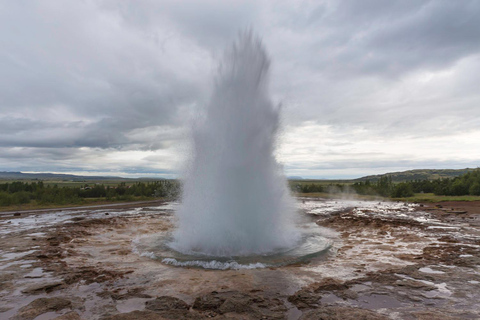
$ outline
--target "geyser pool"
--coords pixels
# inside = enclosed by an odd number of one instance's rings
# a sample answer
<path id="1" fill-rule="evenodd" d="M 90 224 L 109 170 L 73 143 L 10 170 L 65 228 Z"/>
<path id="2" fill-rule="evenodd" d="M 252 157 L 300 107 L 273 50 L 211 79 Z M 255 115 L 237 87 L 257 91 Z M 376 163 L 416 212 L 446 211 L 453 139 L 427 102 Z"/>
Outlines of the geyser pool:
<path id="1" fill-rule="evenodd" d="M 215 256 L 199 253 L 183 253 L 169 248 L 173 236 L 169 233 L 163 233 L 139 237 L 133 241 L 133 251 L 142 256 L 161 261 L 166 264 L 183 267 L 195 267 L 207 269 L 217 269 L 221 270 L 234 269 L 250 269 L 287 266 L 291 264 L 304 263 L 309 262 L 310 260 L 324 256 L 332 246 L 332 239 L 325 238 L 323 234 L 324 229 L 320 228 L 313 222 L 304 223 L 300 226 L 302 227 L 301 240 L 292 248 L 281 249 L 264 254 L 255 254 L 240 256 Z"/>
<path id="2" fill-rule="evenodd" d="M 198 254 L 219 257 L 244 256 L 266 254 L 295 247 L 302 238 L 296 227 L 294 219 L 295 210 L 282 169 L 274 157 L 276 135 L 279 125 L 279 108 L 272 103 L 268 93 L 269 59 L 259 39 L 250 33 L 244 33 L 232 47 L 227 50 L 220 66 L 210 103 L 206 106 L 204 117 L 193 126 L 193 153 L 184 184 L 182 203 L 176 214 L 178 218 L 178 227 L 173 234 L 171 248 L 184 254 Z"/>

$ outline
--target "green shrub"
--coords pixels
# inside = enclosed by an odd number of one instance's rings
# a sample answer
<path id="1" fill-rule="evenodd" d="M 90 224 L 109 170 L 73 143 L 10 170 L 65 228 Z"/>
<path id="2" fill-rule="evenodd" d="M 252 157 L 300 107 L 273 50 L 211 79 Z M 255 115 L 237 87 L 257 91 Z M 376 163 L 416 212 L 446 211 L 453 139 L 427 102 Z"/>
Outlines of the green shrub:
<path id="1" fill-rule="evenodd" d="M 13 203 L 12 196 L 9 194 L 5 192 L 0 192 L 0 206 L 8 206 L 12 204 Z"/>
<path id="2" fill-rule="evenodd" d="M 476 182 L 472 184 L 469 189 L 469 194 L 472 195 L 480 195 L 480 183 L 478 182 Z"/>
<path id="3" fill-rule="evenodd" d="M 404 182 L 396 185 L 395 185 L 392 193 L 392 197 L 396 198 L 409 197 L 414 196 L 414 194 L 412 186 L 410 183 L 406 183 Z"/>
<path id="4" fill-rule="evenodd" d="M 12 195 L 12 199 L 14 204 L 26 204 L 30 202 L 32 194 L 29 192 L 23 191 L 19 191 L 21 192 L 17 192 Z"/>

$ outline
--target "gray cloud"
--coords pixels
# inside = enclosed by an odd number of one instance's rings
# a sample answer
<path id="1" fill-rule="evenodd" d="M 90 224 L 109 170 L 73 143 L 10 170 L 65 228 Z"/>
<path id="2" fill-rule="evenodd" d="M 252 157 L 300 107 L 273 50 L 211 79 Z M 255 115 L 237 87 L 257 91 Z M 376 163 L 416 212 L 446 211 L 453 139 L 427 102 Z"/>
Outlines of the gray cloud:
<path id="1" fill-rule="evenodd" d="M 234 37 L 238 34 L 239 30 L 252 26 L 257 19 L 261 19 L 260 13 L 261 5 L 258 1 L 231 1 L 211 0 L 201 1 L 189 0 L 180 2 L 173 0 L 156 1 L 152 0 L 141 1 L 130 0 L 121 2 L 115 1 L 104 1 L 101 6 L 107 10 L 116 12 L 122 17 L 123 21 L 134 28 L 140 29 L 144 33 L 154 38 L 163 45 L 173 37 L 179 36 L 187 37 L 200 46 L 205 47 L 210 51 L 221 52 L 227 43 L 231 42 Z M 165 20 L 169 26 L 166 37 L 159 37 L 157 30 L 165 28 Z"/>
<path id="2" fill-rule="evenodd" d="M 456 163 L 471 164 L 480 140 L 480 93 L 477 86 L 480 81 L 480 2 L 473 0 L 457 2 L 443 0 L 407 1 L 355 0 L 310 2 L 270 1 L 130 1 L 97 0 L 64 2 L 48 0 L 44 1 L 13 1 L 0 3 L 0 169 L 63 171 L 165 172 L 172 175 L 186 145 L 186 127 L 208 96 L 217 58 L 240 30 L 252 27 L 262 36 L 272 57 L 272 96 L 283 105 L 283 120 L 289 133 L 295 133 L 295 143 L 286 143 L 282 158 L 287 171 L 300 170 L 301 175 L 318 175 L 326 170 L 343 176 L 362 172 L 359 167 L 407 167 L 452 166 Z M 448 140 L 469 138 L 462 145 L 463 158 L 457 154 L 447 159 L 444 150 L 450 148 Z M 397 153 L 387 145 L 400 142 L 405 152 Z M 408 149 L 408 141 L 418 145 L 415 159 Z M 427 151 L 435 156 L 422 154 L 428 141 L 434 141 L 434 146 Z M 377 150 L 383 142 L 384 152 Z"/>
<path id="3" fill-rule="evenodd" d="M 370 75 L 395 77 L 420 68 L 429 69 L 443 68 L 466 56 L 479 53 L 480 44 L 477 40 L 480 36 L 480 22 L 477 18 L 480 8 L 478 1 L 465 1 L 460 4 L 450 1 L 349 1 L 325 1 L 317 3 L 315 7 L 303 7 L 293 14 L 285 12 L 289 19 L 289 26 L 293 36 L 302 39 L 300 50 L 306 50 L 306 54 L 297 56 L 298 62 L 328 73 L 329 77 L 339 78 Z M 290 48 L 292 56 L 298 54 L 297 48 Z"/>
<path id="4" fill-rule="evenodd" d="M 73 2 L 70 6 L 63 6 L 53 0 L 40 3 L 7 2 L 0 18 L 3 41 L 0 66 L 3 75 L 0 79 L 0 110 L 2 114 L 2 145 L 12 145 L 16 142 L 53 147 L 77 146 L 98 147 L 104 148 L 121 146 L 129 141 L 123 137 L 130 130 L 151 126 L 183 123 L 177 112 L 201 100 L 206 70 L 204 65 L 195 65 L 181 59 L 195 53 L 202 55 L 202 50 L 195 46 L 191 52 L 184 52 L 173 45 L 162 50 L 156 42 L 144 38 L 134 30 L 124 28 L 116 13 L 103 11 L 94 3 Z"/>

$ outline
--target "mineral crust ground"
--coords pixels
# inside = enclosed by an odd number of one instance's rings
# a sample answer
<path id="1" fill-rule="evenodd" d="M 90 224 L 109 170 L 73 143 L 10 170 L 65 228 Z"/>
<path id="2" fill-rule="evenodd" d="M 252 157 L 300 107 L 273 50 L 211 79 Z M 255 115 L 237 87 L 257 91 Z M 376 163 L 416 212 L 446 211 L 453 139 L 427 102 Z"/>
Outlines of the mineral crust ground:
<path id="1" fill-rule="evenodd" d="M 173 267 L 144 255 L 135 248 L 135 239 L 158 233 L 171 232 L 175 224 L 175 203 L 138 204 L 136 208 L 94 208 L 45 212 L 15 213 L 0 215 L 0 319 L 237 319 L 480 319 L 480 202 L 448 202 L 425 204 L 409 204 L 379 201 L 331 200 L 298 198 L 299 216 L 322 229 L 334 244 L 329 255 L 303 263 L 281 267 L 219 270 Z"/>

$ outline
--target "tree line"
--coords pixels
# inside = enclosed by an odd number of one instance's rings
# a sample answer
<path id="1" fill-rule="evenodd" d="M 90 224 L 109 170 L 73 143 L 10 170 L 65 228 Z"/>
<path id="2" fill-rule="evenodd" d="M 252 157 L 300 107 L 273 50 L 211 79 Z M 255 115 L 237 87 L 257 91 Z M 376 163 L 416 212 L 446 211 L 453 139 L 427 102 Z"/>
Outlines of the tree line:
<path id="1" fill-rule="evenodd" d="M 372 183 L 368 181 L 354 183 L 353 187 L 356 192 L 360 194 L 378 194 L 384 196 L 388 196 L 396 198 L 403 197 L 408 197 L 412 196 L 416 193 L 434 193 L 435 195 L 456 196 L 462 196 L 469 195 L 480 196 L 480 169 L 477 169 L 457 177 L 432 180 L 416 180 L 397 183 L 393 183 L 390 177 L 386 176 L 381 178 L 376 182 Z"/>
<path id="2" fill-rule="evenodd" d="M 116 186 L 106 186 L 102 184 L 87 184 L 80 186 L 71 187 L 67 186 L 60 187 L 57 185 L 45 185 L 44 181 L 32 182 L 25 182 L 17 181 L 0 184 L 0 206 L 5 206 L 27 204 L 33 201 L 40 205 L 51 204 L 57 204 L 61 205 L 72 204 L 79 204 L 88 198 L 98 198 L 107 200 L 128 201 L 140 198 L 176 198 L 180 193 L 180 182 L 173 180 L 164 180 L 152 182 L 136 182 L 130 185 L 123 182 Z"/>
<path id="3" fill-rule="evenodd" d="M 414 196 L 415 193 L 433 193 L 437 195 L 456 196 L 473 195 L 477 196 L 480 195 L 480 169 L 476 169 L 457 177 L 432 180 L 416 180 L 397 183 L 393 182 L 391 176 L 383 176 L 376 181 L 364 181 L 356 182 L 351 185 L 339 184 L 322 185 L 317 183 L 292 183 L 291 187 L 293 191 L 303 193 L 323 192 L 330 193 L 354 193 L 364 195 L 378 195 L 386 197 L 401 198 Z"/>
<path id="4" fill-rule="evenodd" d="M 178 198 L 181 192 L 181 183 L 175 179 L 150 182 L 136 182 L 130 185 L 123 182 L 116 186 L 106 186 L 102 184 L 88 184 L 73 187 L 53 185 L 46 185 L 43 181 L 31 182 L 14 181 L 0 184 L 0 206 L 27 204 L 33 201 L 41 205 L 56 204 L 61 205 L 80 204 L 87 198 L 95 198 L 115 201 L 127 201 L 145 198 Z M 324 185 L 317 183 L 302 183 L 290 182 L 291 191 L 302 193 L 314 193 L 318 192 L 335 193 L 354 193 L 364 195 L 377 195 L 396 198 L 410 197 L 417 193 L 433 193 L 437 195 L 456 196 L 472 195 L 480 196 L 480 168 L 457 177 L 434 180 L 417 180 L 395 183 L 390 176 L 384 176 L 373 182 L 368 180 L 354 183 L 350 185 L 346 184 L 334 184 Z"/>

